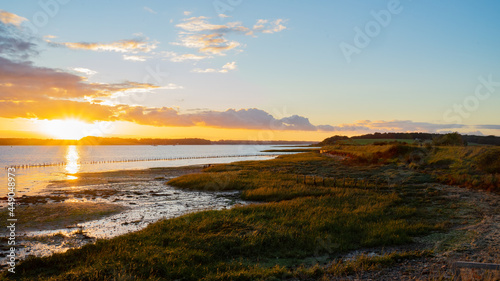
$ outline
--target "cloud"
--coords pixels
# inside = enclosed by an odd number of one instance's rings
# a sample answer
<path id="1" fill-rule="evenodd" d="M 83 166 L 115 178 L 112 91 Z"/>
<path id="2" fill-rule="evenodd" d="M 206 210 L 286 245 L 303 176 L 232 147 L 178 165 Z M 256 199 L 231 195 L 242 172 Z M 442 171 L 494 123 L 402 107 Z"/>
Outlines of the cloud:
<path id="1" fill-rule="evenodd" d="M 327 125 L 320 125 L 316 126 L 318 130 L 323 131 L 329 131 L 333 132 L 338 131 L 374 131 L 397 132 L 414 132 L 418 131 L 425 132 L 437 132 L 442 130 L 451 129 L 455 129 L 464 128 L 468 126 L 461 124 L 440 124 L 425 122 L 416 122 L 409 120 L 396 120 L 386 121 L 382 120 L 378 121 L 362 120 L 351 124 L 342 124 L 337 126 Z"/>
<path id="2" fill-rule="evenodd" d="M 204 69 L 196 68 L 192 70 L 192 72 L 199 73 L 227 73 L 231 70 L 235 70 L 237 68 L 236 63 L 237 62 L 229 62 L 231 63 L 226 63 L 222 68 L 217 70 L 218 69 L 210 68 Z"/>
<path id="3" fill-rule="evenodd" d="M 207 58 L 209 57 L 205 55 L 187 54 L 179 54 L 172 52 L 171 53 L 167 55 L 172 58 L 170 60 L 174 62 L 193 61 L 197 61 L 202 60 Z"/>
<path id="4" fill-rule="evenodd" d="M 47 40 L 52 46 L 60 46 L 65 47 L 71 49 L 79 49 L 97 51 L 111 51 L 125 53 L 134 53 L 143 52 L 147 53 L 153 50 L 157 47 L 157 42 L 148 42 L 146 38 L 138 38 L 132 39 L 121 40 L 109 43 L 102 43 L 74 42 L 54 42 Z"/>
<path id="5" fill-rule="evenodd" d="M 223 34 L 217 33 L 213 33 L 211 34 L 196 34 L 183 36 L 179 42 L 172 43 L 175 45 L 179 45 L 189 48 L 199 49 L 197 50 L 205 55 L 226 55 L 224 53 L 241 45 L 240 43 L 235 41 L 230 41 L 224 38 Z"/>
<path id="6" fill-rule="evenodd" d="M 378 129 L 386 131 L 394 131 L 413 132 L 417 131 L 430 132 L 436 132 L 440 130 L 448 129 L 452 129 L 463 128 L 467 125 L 459 124 L 440 124 L 424 122 L 416 122 L 409 120 L 402 120 L 380 121 L 376 121 L 372 122 L 367 120 L 359 122 L 363 125 L 373 129 Z"/>
<path id="7" fill-rule="evenodd" d="M 208 17 L 201 16 L 184 19 L 176 27 L 180 28 L 178 41 L 171 44 L 188 48 L 197 49 L 199 53 L 213 55 L 224 55 L 229 51 L 240 47 L 242 44 L 237 41 L 227 39 L 228 35 L 232 34 L 251 35 L 255 37 L 255 33 L 275 33 L 287 29 L 284 25 L 285 20 L 279 19 L 270 22 L 267 20 L 258 20 L 253 28 L 246 27 L 240 22 L 231 22 L 223 24 L 216 24 L 210 23 Z M 219 17 L 229 17 L 225 15 L 219 15 Z"/>
<path id="8" fill-rule="evenodd" d="M 263 19 L 259 19 L 254 25 L 252 28 L 246 35 L 251 35 L 255 36 L 256 33 L 263 33 L 270 34 L 280 32 L 286 29 L 286 26 L 283 24 L 287 21 L 283 19 L 279 19 L 272 21 L 267 20 Z"/>
<path id="9" fill-rule="evenodd" d="M 477 130 L 478 131 L 474 131 L 462 133 L 460 134 L 469 135 L 484 136 L 484 135 L 481 131 Z M 441 133 L 443 133 L 442 131 Z"/>
<path id="10" fill-rule="evenodd" d="M 90 122 L 97 121 L 116 121 L 114 116 L 117 108 L 84 102 L 80 102 L 67 100 L 60 100 L 40 99 L 35 101 L 18 102 L 10 101 L 4 101 L 0 102 L 0 117 L 7 118 L 29 118 L 46 119 L 50 120 L 55 119 L 61 119 L 72 118 Z"/>
<path id="11" fill-rule="evenodd" d="M 0 22 L 2 22 L 4 24 L 8 24 L 13 25 L 18 27 L 20 26 L 22 22 L 27 21 L 27 19 L 23 17 L 17 15 L 0 9 Z"/>
<path id="12" fill-rule="evenodd" d="M 145 56 L 129 55 L 125 55 L 124 53 L 123 58 L 125 60 L 136 61 L 140 62 L 147 61 L 145 60 L 150 57 Z"/>
<path id="13" fill-rule="evenodd" d="M 218 70 L 211 68 L 204 69 L 196 68 L 192 70 L 192 72 L 197 73 L 214 73 L 219 72 Z"/>
<path id="14" fill-rule="evenodd" d="M 118 118 L 122 120 L 145 125 L 162 126 L 176 126 L 187 127 L 198 126 L 218 128 L 233 129 L 268 130 L 282 130 L 305 131 L 318 131 L 317 127 L 311 124 L 307 118 L 296 115 L 279 119 L 260 109 L 253 108 L 236 110 L 234 109 L 229 109 L 225 111 L 220 111 L 206 110 L 193 113 L 181 114 L 177 109 L 165 107 L 159 108 L 153 108 L 135 107 L 129 111 L 120 115 Z"/>
<path id="15" fill-rule="evenodd" d="M 143 9 L 148 12 L 152 14 L 157 14 L 157 12 L 150 8 L 146 6 L 144 6 Z"/>
<path id="16" fill-rule="evenodd" d="M 183 22 L 176 25 L 176 26 L 188 32 L 214 31 L 221 31 L 225 30 L 229 31 L 231 29 L 230 24 L 233 28 L 237 27 L 235 31 L 241 28 L 248 31 L 248 29 L 242 26 L 238 26 L 237 23 L 228 23 L 228 25 L 220 25 L 212 24 L 207 21 L 209 18 L 202 16 L 198 17 L 193 17 L 181 20 Z"/>
<path id="17" fill-rule="evenodd" d="M 0 117 L 7 118 L 24 118 L 55 119 L 74 118 L 86 121 L 126 121 L 144 125 L 161 126 L 174 126 L 189 127 L 198 126 L 231 129 L 307 131 L 312 132 L 316 131 L 329 132 L 342 131 L 346 132 L 373 131 L 413 131 L 432 132 L 459 129 L 464 129 L 471 126 L 459 124 L 439 124 L 406 120 L 375 121 L 363 120 L 351 124 L 331 125 L 314 125 L 304 116 L 294 115 L 281 118 L 277 118 L 265 111 L 257 108 L 241 109 L 229 109 L 225 111 L 206 110 L 190 111 L 182 114 L 178 109 L 170 107 L 148 107 L 106 102 L 135 92 L 147 92 L 154 89 L 182 89 L 182 86 L 172 83 L 161 86 L 126 81 L 121 83 L 110 84 L 90 83 L 83 77 L 56 69 L 35 66 L 30 62 L 19 62 L 0 57 Z M 222 69 L 216 71 L 236 69 L 236 62 L 229 62 L 224 65 Z M 85 68 L 74 68 L 71 70 L 90 75 L 95 72 Z M 487 129 L 500 129 L 500 125 L 479 125 L 475 127 Z"/>
<path id="18" fill-rule="evenodd" d="M 223 14 L 218 14 L 218 17 L 221 18 L 229 18 L 232 17 L 224 14 Z"/>
<path id="19" fill-rule="evenodd" d="M 78 67 L 74 68 L 71 68 L 69 69 L 77 72 L 82 73 L 88 76 L 91 76 L 97 74 L 97 71 L 95 71 L 85 68 Z"/>
<path id="20" fill-rule="evenodd" d="M 278 19 L 274 21 L 273 21 L 267 26 L 265 26 L 262 30 L 263 33 L 273 33 L 280 32 L 286 29 L 286 26 L 283 25 L 286 21 L 282 19 Z"/>
<path id="21" fill-rule="evenodd" d="M 23 21 L 18 19 L 16 15 L 0 10 L 0 55 L 11 58 L 16 59 L 25 60 L 34 55 L 38 55 L 37 47 L 35 43 L 33 43 L 34 39 L 28 33 L 24 32 L 16 25 L 19 21 Z"/>
<path id="22" fill-rule="evenodd" d="M 477 125 L 473 127 L 480 129 L 485 129 L 500 130 L 500 125 Z"/>
<path id="23" fill-rule="evenodd" d="M 188 16 L 192 14 L 192 12 L 190 11 L 185 11 L 182 13 L 186 16 Z"/>
<path id="24" fill-rule="evenodd" d="M 117 92 L 135 89 L 153 89 L 158 88 L 158 86 L 133 82 L 127 82 L 111 84 L 90 83 L 86 82 L 86 78 L 59 70 L 55 69 L 34 66 L 31 62 L 19 62 L 13 61 L 0 57 L 0 101 L 30 102 L 44 100 L 80 100 L 86 97 L 105 97 Z M 79 71 L 88 71 L 83 68 Z"/>
<path id="25" fill-rule="evenodd" d="M 366 131 L 370 129 L 369 127 L 361 125 L 349 124 L 344 124 L 336 126 L 328 125 L 319 125 L 315 127 L 320 131 L 331 132 L 343 132 Z"/>
<path id="26" fill-rule="evenodd" d="M 228 70 L 235 70 L 237 68 L 236 63 L 237 62 L 232 61 L 234 62 L 227 63 L 222 67 L 223 69 Z"/>
<path id="27" fill-rule="evenodd" d="M 182 89 L 185 87 L 172 83 L 168 83 L 168 84 L 164 86 L 158 87 L 158 89 L 167 89 L 171 90 L 176 89 Z"/>

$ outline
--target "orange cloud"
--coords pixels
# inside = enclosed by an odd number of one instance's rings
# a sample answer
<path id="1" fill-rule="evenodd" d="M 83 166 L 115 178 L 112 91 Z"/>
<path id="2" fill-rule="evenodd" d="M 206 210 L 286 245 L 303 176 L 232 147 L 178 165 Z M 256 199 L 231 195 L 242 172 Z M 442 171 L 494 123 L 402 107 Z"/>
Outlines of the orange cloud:
<path id="1" fill-rule="evenodd" d="M 86 78 L 65 72 L 53 69 L 33 66 L 30 62 L 16 62 L 0 57 L 0 100 L 26 101 L 30 101 L 49 98 L 54 99 L 75 99 L 87 97 L 109 96 L 114 93 L 134 89 L 153 89 L 159 87 L 154 85 L 132 82 L 127 82 L 112 84 L 86 83 Z"/>
<path id="2" fill-rule="evenodd" d="M 96 51 L 111 51 L 125 53 L 149 52 L 153 50 L 157 47 L 157 42 L 148 42 L 143 39 L 129 39 L 127 40 L 121 40 L 109 43 L 102 43 L 74 42 L 65 42 L 59 43 L 57 42 L 47 41 L 51 44 L 57 46 L 63 46 L 72 49 L 80 49 Z"/>
<path id="3" fill-rule="evenodd" d="M 17 26 L 20 26 L 22 22 L 26 21 L 27 19 L 23 17 L 21 17 L 17 15 L 0 9 L 0 22 L 4 23 L 5 24 L 9 24 Z"/>
<path id="4" fill-rule="evenodd" d="M 61 100 L 42 99 L 35 101 L 25 101 L 21 102 L 7 101 L 0 101 L 0 117 L 7 118 L 27 118 L 46 119 L 50 120 L 55 119 L 66 119 L 68 118 L 91 122 L 96 121 L 112 121 L 117 119 L 114 116 L 117 108 L 84 102 L 71 101 L 67 100 Z"/>

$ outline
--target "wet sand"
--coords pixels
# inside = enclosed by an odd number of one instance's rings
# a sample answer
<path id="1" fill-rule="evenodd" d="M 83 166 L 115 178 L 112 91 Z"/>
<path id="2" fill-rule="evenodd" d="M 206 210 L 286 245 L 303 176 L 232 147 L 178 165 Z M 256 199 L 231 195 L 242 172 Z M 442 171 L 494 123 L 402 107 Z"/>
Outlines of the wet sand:
<path id="1" fill-rule="evenodd" d="M 30 196 L 24 195 L 18 199 L 18 210 L 17 247 L 20 259 L 30 256 L 45 256 L 94 242 L 97 239 L 106 239 L 144 228 L 149 224 L 164 218 L 172 218 L 191 212 L 207 209 L 219 209 L 228 208 L 237 204 L 247 204 L 239 199 L 239 192 L 211 192 L 182 190 L 164 184 L 170 179 L 182 175 L 201 171 L 202 165 L 195 166 L 159 168 L 75 174 L 76 179 L 55 181 L 50 182 L 41 194 Z M 7 240 L 0 240 L 0 249 L 3 254 L 8 253 Z M 29 222 L 21 223 L 23 213 L 27 216 L 33 218 Z M 44 218 L 33 219 L 37 214 L 37 209 Z M 0 209 L 2 214 L 7 212 L 5 208 Z"/>

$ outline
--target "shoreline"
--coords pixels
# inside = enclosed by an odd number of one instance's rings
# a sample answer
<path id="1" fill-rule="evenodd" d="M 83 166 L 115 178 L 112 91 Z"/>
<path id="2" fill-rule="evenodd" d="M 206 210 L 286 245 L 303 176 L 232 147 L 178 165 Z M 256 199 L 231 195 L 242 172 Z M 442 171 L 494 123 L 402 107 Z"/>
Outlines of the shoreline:
<path id="1" fill-rule="evenodd" d="M 173 188 L 165 184 L 168 180 L 182 175 L 199 172 L 207 165 L 192 165 L 176 167 L 162 167 L 143 169 L 82 173 L 75 174 L 79 179 L 50 181 L 42 195 L 24 196 L 18 198 L 17 214 L 19 218 L 32 218 L 29 222 L 17 224 L 19 256 L 21 260 L 29 256 L 44 256 L 62 252 L 94 242 L 98 239 L 107 239 L 128 233 L 137 231 L 158 220 L 180 216 L 192 212 L 209 209 L 218 209 L 230 207 L 235 204 L 244 204 L 234 192 L 205 193 Z M 0 252 L 7 254 L 9 247 L 3 239 L 0 243 Z M 6 206 L 0 209 L 1 214 L 6 216 Z M 46 213 L 46 217 L 36 220 L 37 215 Z M 190 200 L 195 200 L 198 204 L 192 204 Z"/>

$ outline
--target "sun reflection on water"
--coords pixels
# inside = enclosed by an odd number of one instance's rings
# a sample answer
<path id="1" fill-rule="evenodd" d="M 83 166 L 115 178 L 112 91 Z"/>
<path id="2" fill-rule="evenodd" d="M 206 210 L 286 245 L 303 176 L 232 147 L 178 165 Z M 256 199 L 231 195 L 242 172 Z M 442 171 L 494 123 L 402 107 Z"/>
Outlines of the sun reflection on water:
<path id="1" fill-rule="evenodd" d="M 74 174 L 78 172 L 80 168 L 80 165 L 78 161 L 80 157 L 79 154 L 77 147 L 73 145 L 69 146 L 67 150 L 66 157 L 66 165 L 65 170 L 70 174 L 66 177 L 69 179 L 77 179 L 77 177 L 71 174 Z"/>

